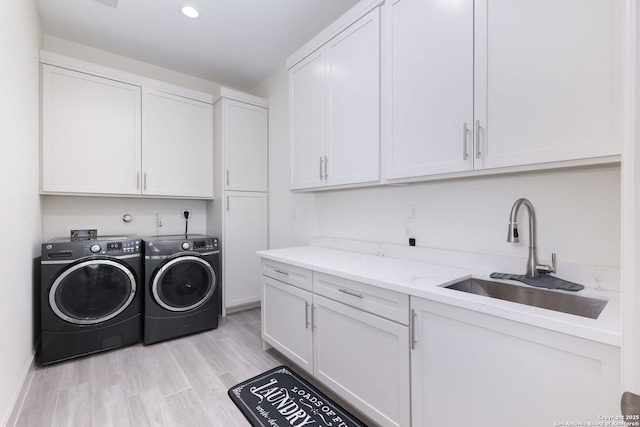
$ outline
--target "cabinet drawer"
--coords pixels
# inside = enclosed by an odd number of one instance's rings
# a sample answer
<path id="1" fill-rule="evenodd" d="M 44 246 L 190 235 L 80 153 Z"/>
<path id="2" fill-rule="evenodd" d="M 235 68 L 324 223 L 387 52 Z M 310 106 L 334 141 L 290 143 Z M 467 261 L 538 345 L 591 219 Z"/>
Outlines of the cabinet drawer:
<path id="1" fill-rule="evenodd" d="M 266 259 L 263 259 L 262 264 L 262 274 L 275 279 L 303 289 L 310 291 L 312 290 L 312 271 L 310 270 L 279 262 Z"/>
<path id="2" fill-rule="evenodd" d="M 342 278 L 315 272 L 313 276 L 313 292 L 326 297 L 400 323 L 406 325 L 409 323 L 409 296 L 401 293 Z"/>

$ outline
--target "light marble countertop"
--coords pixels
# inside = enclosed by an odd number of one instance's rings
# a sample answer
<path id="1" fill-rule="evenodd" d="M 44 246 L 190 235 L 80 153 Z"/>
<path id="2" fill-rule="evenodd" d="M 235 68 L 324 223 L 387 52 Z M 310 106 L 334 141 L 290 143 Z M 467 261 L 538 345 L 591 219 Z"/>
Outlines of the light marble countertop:
<path id="1" fill-rule="evenodd" d="M 592 319 L 449 289 L 443 287 L 471 277 L 492 280 L 488 276 L 494 271 L 500 271 L 499 267 L 486 272 L 481 269 L 466 269 L 403 259 L 361 253 L 315 246 L 302 246 L 282 249 L 259 251 L 258 256 L 268 259 L 396 291 L 417 297 L 476 311 L 527 324 L 619 347 L 621 343 L 620 296 L 618 292 L 586 288 L 576 294 L 583 296 L 608 300 L 606 307 L 597 319 Z M 527 286 L 514 281 L 506 281 L 517 286 Z"/>

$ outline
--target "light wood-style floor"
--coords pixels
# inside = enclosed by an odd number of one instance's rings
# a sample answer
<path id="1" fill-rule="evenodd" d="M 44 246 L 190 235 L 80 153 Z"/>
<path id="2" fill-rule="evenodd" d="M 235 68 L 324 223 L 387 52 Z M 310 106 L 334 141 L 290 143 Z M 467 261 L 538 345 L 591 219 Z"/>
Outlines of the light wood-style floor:
<path id="1" fill-rule="evenodd" d="M 228 397 L 227 390 L 236 384 L 275 366 L 288 362 L 274 350 L 263 351 L 260 335 L 260 313 L 259 308 L 232 314 L 222 319 L 217 329 L 148 346 L 140 344 L 51 365 L 37 368 L 16 425 L 22 427 L 66 426 L 75 427 L 107 427 L 181 426 L 190 427 L 212 426 L 229 427 L 250 425 Z"/>

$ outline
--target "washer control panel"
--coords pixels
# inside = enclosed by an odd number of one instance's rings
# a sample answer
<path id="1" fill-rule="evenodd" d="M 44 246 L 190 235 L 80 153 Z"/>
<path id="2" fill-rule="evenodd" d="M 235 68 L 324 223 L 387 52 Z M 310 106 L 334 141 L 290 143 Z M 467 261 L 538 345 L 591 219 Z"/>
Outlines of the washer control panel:
<path id="1" fill-rule="evenodd" d="M 128 236 L 112 237 L 107 236 L 88 239 L 78 239 L 56 238 L 42 244 L 42 261 L 55 260 L 74 260 L 89 256 L 102 255 L 117 257 L 132 255 L 138 255 L 142 253 L 142 240 L 133 234 Z"/>
<path id="2" fill-rule="evenodd" d="M 141 253 L 141 241 L 137 238 L 132 240 L 107 241 L 91 242 L 87 242 L 83 247 L 83 254 L 100 254 L 116 256 L 122 255 L 137 254 Z"/>

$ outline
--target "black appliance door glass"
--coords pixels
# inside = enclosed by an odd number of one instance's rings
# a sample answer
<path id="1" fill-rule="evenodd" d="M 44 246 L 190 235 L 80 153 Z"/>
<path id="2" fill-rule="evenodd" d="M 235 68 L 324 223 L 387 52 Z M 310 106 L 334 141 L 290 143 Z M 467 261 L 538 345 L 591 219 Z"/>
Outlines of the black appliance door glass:
<path id="1" fill-rule="evenodd" d="M 209 263 L 196 256 L 180 256 L 169 261 L 160 268 L 154 277 L 152 285 L 152 292 L 156 302 L 167 310 L 176 311 L 185 311 L 193 309 L 205 303 L 213 294 L 216 284 L 215 272 Z"/>
<path id="2" fill-rule="evenodd" d="M 57 315 L 64 320 L 77 324 L 93 324 L 106 321 L 118 315 L 129 306 L 135 295 L 136 289 L 136 280 L 133 274 L 126 266 L 111 260 L 92 260 L 76 264 L 65 270 L 56 280 L 52 286 L 49 295 L 50 306 Z"/>

